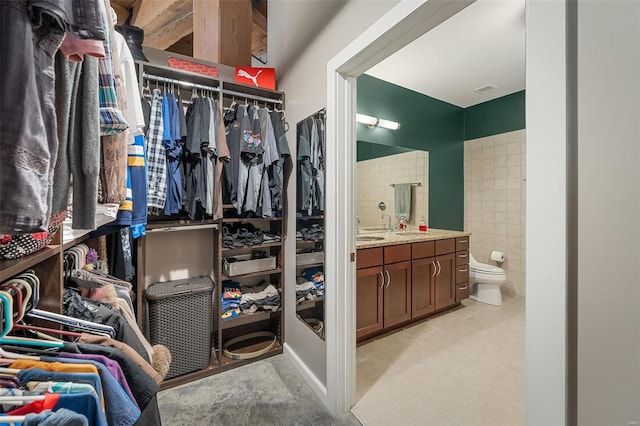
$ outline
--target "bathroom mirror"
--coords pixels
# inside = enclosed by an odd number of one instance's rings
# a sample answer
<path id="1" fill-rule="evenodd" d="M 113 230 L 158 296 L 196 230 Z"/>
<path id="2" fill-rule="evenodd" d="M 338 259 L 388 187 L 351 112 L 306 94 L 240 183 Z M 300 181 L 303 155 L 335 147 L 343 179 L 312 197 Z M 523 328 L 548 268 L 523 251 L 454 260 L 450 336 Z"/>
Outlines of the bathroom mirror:
<path id="1" fill-rule="evenodd" d="M 324 271 L 324 216 L 325 194 L 324 180 L 325 136 L 325 110 L 323 109 L 297 123 L 296 132 L 297 159 L 296 164 L 297 181 L 296 204 L 296 310 L 298 318 L 323 340 L 325 335 L 324 324 L 324 296 L 325 292 Z"/>
<path id="2" fill-rule="evenodd" d="M 408 223 L 409 229 L 417 229 L 422 216 L 428 224 L 429 201 L 429 152 L 362 141 L 357 141 L 357 195 L 356 210 L 359 221 L 358 230 L 363 232 L 372 231 L 385 231 L 397 225 L 398 221 L 395 210 L 395 184 L 411 183 L 411 205 Z M 380 209 L 381 204 L 387 208 Z"/>

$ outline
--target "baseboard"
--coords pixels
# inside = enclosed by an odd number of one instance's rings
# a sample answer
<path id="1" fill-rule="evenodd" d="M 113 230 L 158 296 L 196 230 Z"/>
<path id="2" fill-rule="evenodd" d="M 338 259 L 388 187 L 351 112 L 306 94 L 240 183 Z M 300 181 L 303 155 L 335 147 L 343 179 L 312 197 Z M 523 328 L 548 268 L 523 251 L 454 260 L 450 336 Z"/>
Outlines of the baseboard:
<path id="1" fill-rule="evenodd" d="M 326 386 L 323 385 L 306 365 L 286 342 L 283 346 L 283 352 L 286 358 L 288 358 L 293 364 L 296 369 L 309 385 L 316 395 L 329 410 L 329 401 Z"/>

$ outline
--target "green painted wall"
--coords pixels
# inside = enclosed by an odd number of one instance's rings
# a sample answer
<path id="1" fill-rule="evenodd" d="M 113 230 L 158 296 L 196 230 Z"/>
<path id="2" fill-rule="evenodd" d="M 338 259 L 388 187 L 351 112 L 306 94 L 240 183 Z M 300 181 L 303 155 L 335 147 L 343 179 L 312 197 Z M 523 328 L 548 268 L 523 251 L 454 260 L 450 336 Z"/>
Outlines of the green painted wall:
<path id="1" fill-rule="evenodd" d="M 357 110 L 361 113 L 400 122 L 401 128 L 397 131 L 380 128 L 369 129 L 363 124 L 357 125 L 357 140 L 392 147 L 401 147 L 429 151 L 429 225 L 434 228 L 462 230 L 464 219 L 463 153 L 464 129 L 463 109 L 447 103 L 380 80 L 367 75 L 363 75 L 358 78 L 357 87 Z M 373 158 L 389 154 L 369 152 L 358 154 L 358 159 Z M 383 148 L 387 153 L 389 148 Z"/>
<path id="2" fill-rule="evenodd" d="M 405 148 L 394 146 L 384 145 L 358 140 L 357 143 L 357 161 L 362 161 L 392 155 L 413 151 L 413 149 Z"/>
<path id="3" fill-rule="evenodd" d="M 518 130 L 525 129 L 525 91 L 518 92 L 464 109 L 363 74 L 357 81 L 357 112 L 400 122 L 402 127 L 397 131 L 380 128 L 369 129 L 363 124 L 357 124 L 357 161 L 406 152 L 407 148 L 429 151 L 429 226 L 436 228 L 463 230 L 464 214 L 464 174 L 463 141 Z"/>
<path id="4" fill-rule="evenodd" d="M 469 140 L 493 135 L 523 129 L 525 128 L 525 91 L 521 91 L 503 97 L 472 106 L 464 109 L 464 139 Z"/>

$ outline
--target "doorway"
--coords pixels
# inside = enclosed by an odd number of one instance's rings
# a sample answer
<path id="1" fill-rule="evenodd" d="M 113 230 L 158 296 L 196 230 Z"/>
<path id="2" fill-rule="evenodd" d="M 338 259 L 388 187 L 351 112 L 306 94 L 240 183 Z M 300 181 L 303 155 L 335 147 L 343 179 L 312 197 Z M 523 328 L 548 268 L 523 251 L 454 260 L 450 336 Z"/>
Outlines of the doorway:
<path id="1" fill-rule="evenodd" d="M 466 7 L 473 2 L 446 4 L 431 2 L 402 2 L 374 26 L 330 61 L 328 67 L 328 120 L 327 133 L 336 141 L 343 141 L 328 151 L 327 182 L 328 192 L 337 195 L 327 203 L 327 237 L 327 276 L 333 277 L 336 282 L 354 283 L 355 271 L 351 254 L 355 252 L 354 211 L 354 176 L 355 144 L 349 142 L 355 141 L 355 81 L 357 76 L 387 56 Z M 355 292 L 353 285 L 346 284 L 339 289 L 339 295 L 333 300 L 327 299 L 327 328 L 336 330 L 335 335 L 328 335 L 327 345 L 328 359 L 327 389 L 334 393 L 329 399 L 336 413 L 346 412 L 354 401 L 355 341 L 355 313 L 347 305 L 348 301 L 354 300 Z M 553 344 L 536 354 L 548 353 L 554 361 L 544 366 L 537 364 L 539 370 L 561 372 L 564 368 L 564 350 L 556 346 L 565 336 L 563 327 L 557 327 L 549 337 Z M 530 63 L 547 60 L 546 67 L 554 70 L 553 76 L 562 81 L 565 64 L 555 56 L 549 61 L 550 52 L 546 52 Z M 531 102 L 527 98 L 529 116 L 535 109 L 537 125 L 542 125 L 537 120 L 550 115 L 551 109 L 544 110 L 539 102 Z M 554 380 L 560 385 L 546 400 L 556 408 L 563 406 L 558 396 L 565 393 L 564 380 Z M 539 209 L 530 209 L 528 204 L 528 217 L 533 210 L 544 218 L 545 223 L 560 219 L 562 215 L 554 215 Z M 532 169 L 529 169 L 529 180 L 527 184 L 530 200 L 533 187 L 535 196 L 542 198 L 540 183 L 531 186 Z M 539 131 L 538 136 L 543 133 L 564 140 L 564 135 L 559 127 L 547 127 L 545 131 Z M 547 15 L 562 14 L 560 9 L 551 10 L 547 8 L 538 12 L 537 18 Z M 544 320 L 539 319 L 526 327 L 535 329 L 549 323 L 548 317 Z M 545 95 L 558 96 L 558 85 L 541 90 Z M 552 33 L 556 35 L 564 30 L 564 22 L 557 21 Z M 534 292 L 527 291 L 528 305 L 532 302 L 530 293 L 539 298 L 543 285 Z M 558 193 L 553 202 L 563 204 L 564 193 Z M 553 114 L 561 119 L 565 117 L 565 111 L 554 109 Z M 552 317 L 565 314 L 563 307 L 553 311 Z M 554 173 L 561 173 L 564 167 L 557 164 Z M 557 253 L 553 250 L 549 251 L 547 246 L 546 256 L 552 256 Z M 538 155 L 543 144 L 531 151 Z M 541 46 L 546 36 L 535 40 Z M 562 246 L 564 240 L 560 239 L 557 245 Z M 543 258 L 538 254 L 536 260 Z M 549 182 L 543 178 L 541 182 Z"/>

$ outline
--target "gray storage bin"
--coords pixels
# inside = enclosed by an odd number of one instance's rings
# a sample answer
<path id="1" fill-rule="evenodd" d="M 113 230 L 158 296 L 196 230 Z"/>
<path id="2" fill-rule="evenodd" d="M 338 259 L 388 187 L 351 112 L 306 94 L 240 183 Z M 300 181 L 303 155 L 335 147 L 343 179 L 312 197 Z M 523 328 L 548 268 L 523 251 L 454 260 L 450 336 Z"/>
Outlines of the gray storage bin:
<path id="1" fill-rule="evenodd" d="M 296 263 L 298 266 L 321 263 L 324 262 L 324 252 L 320 251 L 321 252 L 297 252 L 296 257 Z"/>
<path id="2" fill-rule="evenodd" d="M 272 256 L 260 259 L 251 259 L 252 254 L 242 254 L 242 255 L 231 256 L 239 261 L 233 262 L 228 262 L 226 258 L 223 258 L 223 273 L 229 277 L 238 275 L 271 270 L 276 268 L 276 257 Z"/>
<path id="3" fill-rule="evenodd" d="M 181 280 L 154 283 L 147 287 L 145 294 L 148 306 L 148 313 L 149 339 L 151 344 L 161 344 L 167 347 L 171 353 L 172 359 L 170 369 L 165 379 L 167 379 L 206 368 L 210 364 L 213 315 L 213 308 L 212 295 L 214 288 L 214 284 L 210 277 L 195 277 Z"/>

